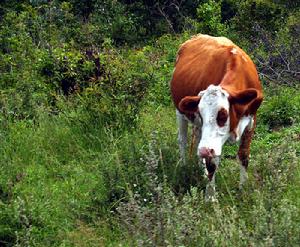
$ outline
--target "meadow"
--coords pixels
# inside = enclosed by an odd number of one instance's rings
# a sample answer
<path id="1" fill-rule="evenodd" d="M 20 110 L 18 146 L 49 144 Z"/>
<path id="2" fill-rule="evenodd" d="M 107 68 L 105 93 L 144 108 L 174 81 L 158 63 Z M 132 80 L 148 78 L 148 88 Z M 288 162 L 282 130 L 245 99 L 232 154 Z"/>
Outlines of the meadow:
<path id="1" fill-rule="evenodd" d="M 1 151 L 1 240 L 5 245 L 14 240 L 17 246 L 119 246 L 225 246 L 297 246 L 299 242 L 300 206 L 299 136 L 300 128 L 299 122 L 272 132 L 259 120 L 251 151 L 251 159 L 247 187 L 242 191 L 238 191 L 239 173 L 238 162 L 235 157 L 237 146 L 225 146 L 221 166 L 217 174 L 218 203 L 214 204 L 205 203 L 203 196 L 205 181 L 196 157 L 192 157 L 185 168 L 179 162 L 175 116 L 173 106 L 156 108 L 148 107 L 143 109 L 137 126 L 123 134 L 103 128 L 99 122 L 90 122 L 85 113 L 66 110 L 62 115 L 50 116 L 41 112 L 36 122 L 28 121 L 8 122 L 5 129 L 1 131 L 2 142 Z M 265 117 L 274 97 L 286 97 L 284 96 L 267 96 L 265 103 L 260 111 L 260 119 Z"/>

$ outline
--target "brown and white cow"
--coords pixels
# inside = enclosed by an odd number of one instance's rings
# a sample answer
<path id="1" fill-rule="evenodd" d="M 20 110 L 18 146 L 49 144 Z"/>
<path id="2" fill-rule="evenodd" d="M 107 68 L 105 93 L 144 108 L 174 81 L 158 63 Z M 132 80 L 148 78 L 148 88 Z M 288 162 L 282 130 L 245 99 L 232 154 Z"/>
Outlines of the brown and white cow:
<path id="1" fill-rule="evenodd" d="M 240 141 L 238 156 L 240 163 L 240 188 L 247 178 L 247 169 L 249 158 L 250 145 L 256 121 L 256 112 L 263 99 L 262 88 L 255 65 L 247 54 L 240 48 L 227 38 L 221 37 L 214 37 L 206 35 L 197 35 L 181 45 L 177 57 L 172 79 L 170 84 L 172 98 L 176 107 L 176 112 L 179 130 L 178 137 L 181 158 L 185 164 L 185 152 L 187 141 L 187 137 L 188 121 L 193 123 L 198 145 L 197 149 L 197 153 L 204 165 L 209 182 L 206 188 L 206 200 L 215 200 L 215 172 L 219 164 L 223 144 L 228 140 L 235 142 Z"/>

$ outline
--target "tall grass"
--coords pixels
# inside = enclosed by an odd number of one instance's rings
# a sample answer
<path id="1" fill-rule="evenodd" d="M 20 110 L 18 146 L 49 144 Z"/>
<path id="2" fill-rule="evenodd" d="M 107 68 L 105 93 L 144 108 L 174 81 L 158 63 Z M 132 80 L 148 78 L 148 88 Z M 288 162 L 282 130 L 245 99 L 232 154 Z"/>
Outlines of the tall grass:
<path id="1" fill-rule="evenodd" d="M 279 133 L 265 133 L 265 136 L 253 141 L 253 150 L 249 172 L 249 180 L 243 191 L 238 190 L 239 169 L 238 162 L 229 158 L 223 160 L 217 175 L 217 187 L 219 203 L 213 204 L 206 204 L 203 199 L 203 179 L 199 175 L 197 184 L 189 188 L 189 193 L 184 193 L 178 197 L 174 185 L 167 180 L 171 173 L 167 172 L 167 166 L 177 166 L 168 161 L 168 153 L 174 151 L 171 148 L 162 152 L 158 142 L 159 138 L 155 137 L 151 140 L 148 152 L 145 156 L 146 167 L 149 181 L 145 182 L 143 190 L 149 193 L 141 193 L 140 185 L 134 185 L 129 190 L 128 201 L 121 203 L 118 209 L 119 216 L 127 232 L 132 246 L 288 246 L 298 246 L 300 242 L 299 227 L 300 215 L 299 200 L 295 200 L 293 195 L 299 194 L 299 124 Z M 264 144 L 273 137 L 280 134 L 280 138 L 275 138 L 270 145 Z M 232 152 L 236 147 L 225 148 Z M 193 172 L 187 171 L 188 175 L 193 176 Z M 195 164 L 193 169 L 201 169 Z M 160 175 L 163 170 L 165 176 Z"/>
<path id="2" fill-rule="evenodd" d="M 103 123 L 100 118 L 80 108 L 70 108 L 66 106 L 58 115 L 49 115 L 42 108 L 37 118 L 32 120 L 6 121 L 1 128 L 0 165 L 1 170 L 0 185 L 0 244 L 8 246 L 188 246 L 298 246 L 300 242 L 299 236 L 300 212 L 299 137 L 300 127 L 298 122 L 273 132 L 266 123 L 258 121 L 257 132 L 253 142 L 249 172 L 249 180 L 243 192 L 238 190 L 239 166 L 234 157 L 238 146 L 226 146 L 216 179 L 219 204 L 206 204 L 203 199 L 203 190 L 206 182 L 195 155 L 190 158 L 187 166 L 183 167 L 178 158 L 175 115 L 173 106 L 157 107 L 149 106 L 142 109 L 137 125 L 126 130 L 109 129 Z M 269 109 L 267 104 L 261 108 L 261 115 L 268 114 Z"/>

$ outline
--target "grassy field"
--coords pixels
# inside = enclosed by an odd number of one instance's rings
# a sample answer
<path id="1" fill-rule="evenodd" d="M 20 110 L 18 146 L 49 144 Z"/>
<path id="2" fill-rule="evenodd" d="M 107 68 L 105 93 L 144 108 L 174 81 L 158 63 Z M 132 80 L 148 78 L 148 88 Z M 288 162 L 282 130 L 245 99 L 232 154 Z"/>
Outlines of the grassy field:
<path id="1" fill-rule="evenodd" d="M 284 115 L 284 111 L 299 112 L 299 96 L 294 97 L 296 89 L 282 89 L 270 92 L 265 88 L 267 94 L 266 99 L 259 112 L 258 125 L 252 146 L 248 183 L 243 191 L 238 191 L 239 173 L 239 166 L 235 157 L 237 146 L 226 146 L 223 151 L 222 163 L 216 178 L 218 197 L 219 202 L 214 204 L 204 203 L 203 190 L 206 182 L 195 156 L 190 159 L 187 166 L 183 167 L 178 161 L 177 134 L 174 107 L 146 106 L 142 109 L 137 125 L 125 131 L 111 130 L 105 127 L 80 108 L 66 109 L 58 115 L 48 115 L 41 109 L 36 120 L 4 121 L 0 131 L 1 144 L 0 211 L 0 245 L 14 246 L 300 246 L 300 131 L 299 116 Z M 283 104 L 282 108 L 274 109 L 274 104 Z M 272 113 L 275 120 L 270 123 Z"/>

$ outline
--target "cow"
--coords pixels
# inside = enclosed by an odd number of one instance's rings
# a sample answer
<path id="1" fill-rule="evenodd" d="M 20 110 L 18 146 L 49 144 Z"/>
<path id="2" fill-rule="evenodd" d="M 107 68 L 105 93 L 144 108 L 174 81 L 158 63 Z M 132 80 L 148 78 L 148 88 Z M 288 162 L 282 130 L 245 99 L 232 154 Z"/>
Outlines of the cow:
<path id="1" fill-rule="evenodd" d="M 185 151 L 187 144 L 188 123 L 192 123 L 197 145 L 197 153 L 200 162 L 203 166 L 208 179 L 208 183 L 206 187 L 205 198 L 208 201 L 216 201 L 215 188 L 215 173 L 219 165 L 222 147 L 226 141 L 233 142 L 240 142 L 237 156 L 240 162 L 240 180 L 239 187 L 242 188 L 244 183 L 247 179 L 247 170 L 249 159 L 250 145 L 256 123 L 256 113 L 263 99 L 263 95 L 262 88 L 255 65 L 247 54 L 230 40 L 224 37 L 216 37 L 200 34 L 193 37 L 181 45 L 178 51 L 172 78 L 170 84 L 171 93 L 172 99 L 176 108 L 176 114 L 178 126 L 178 139 L 181 159 L 185 165 Z"/>

